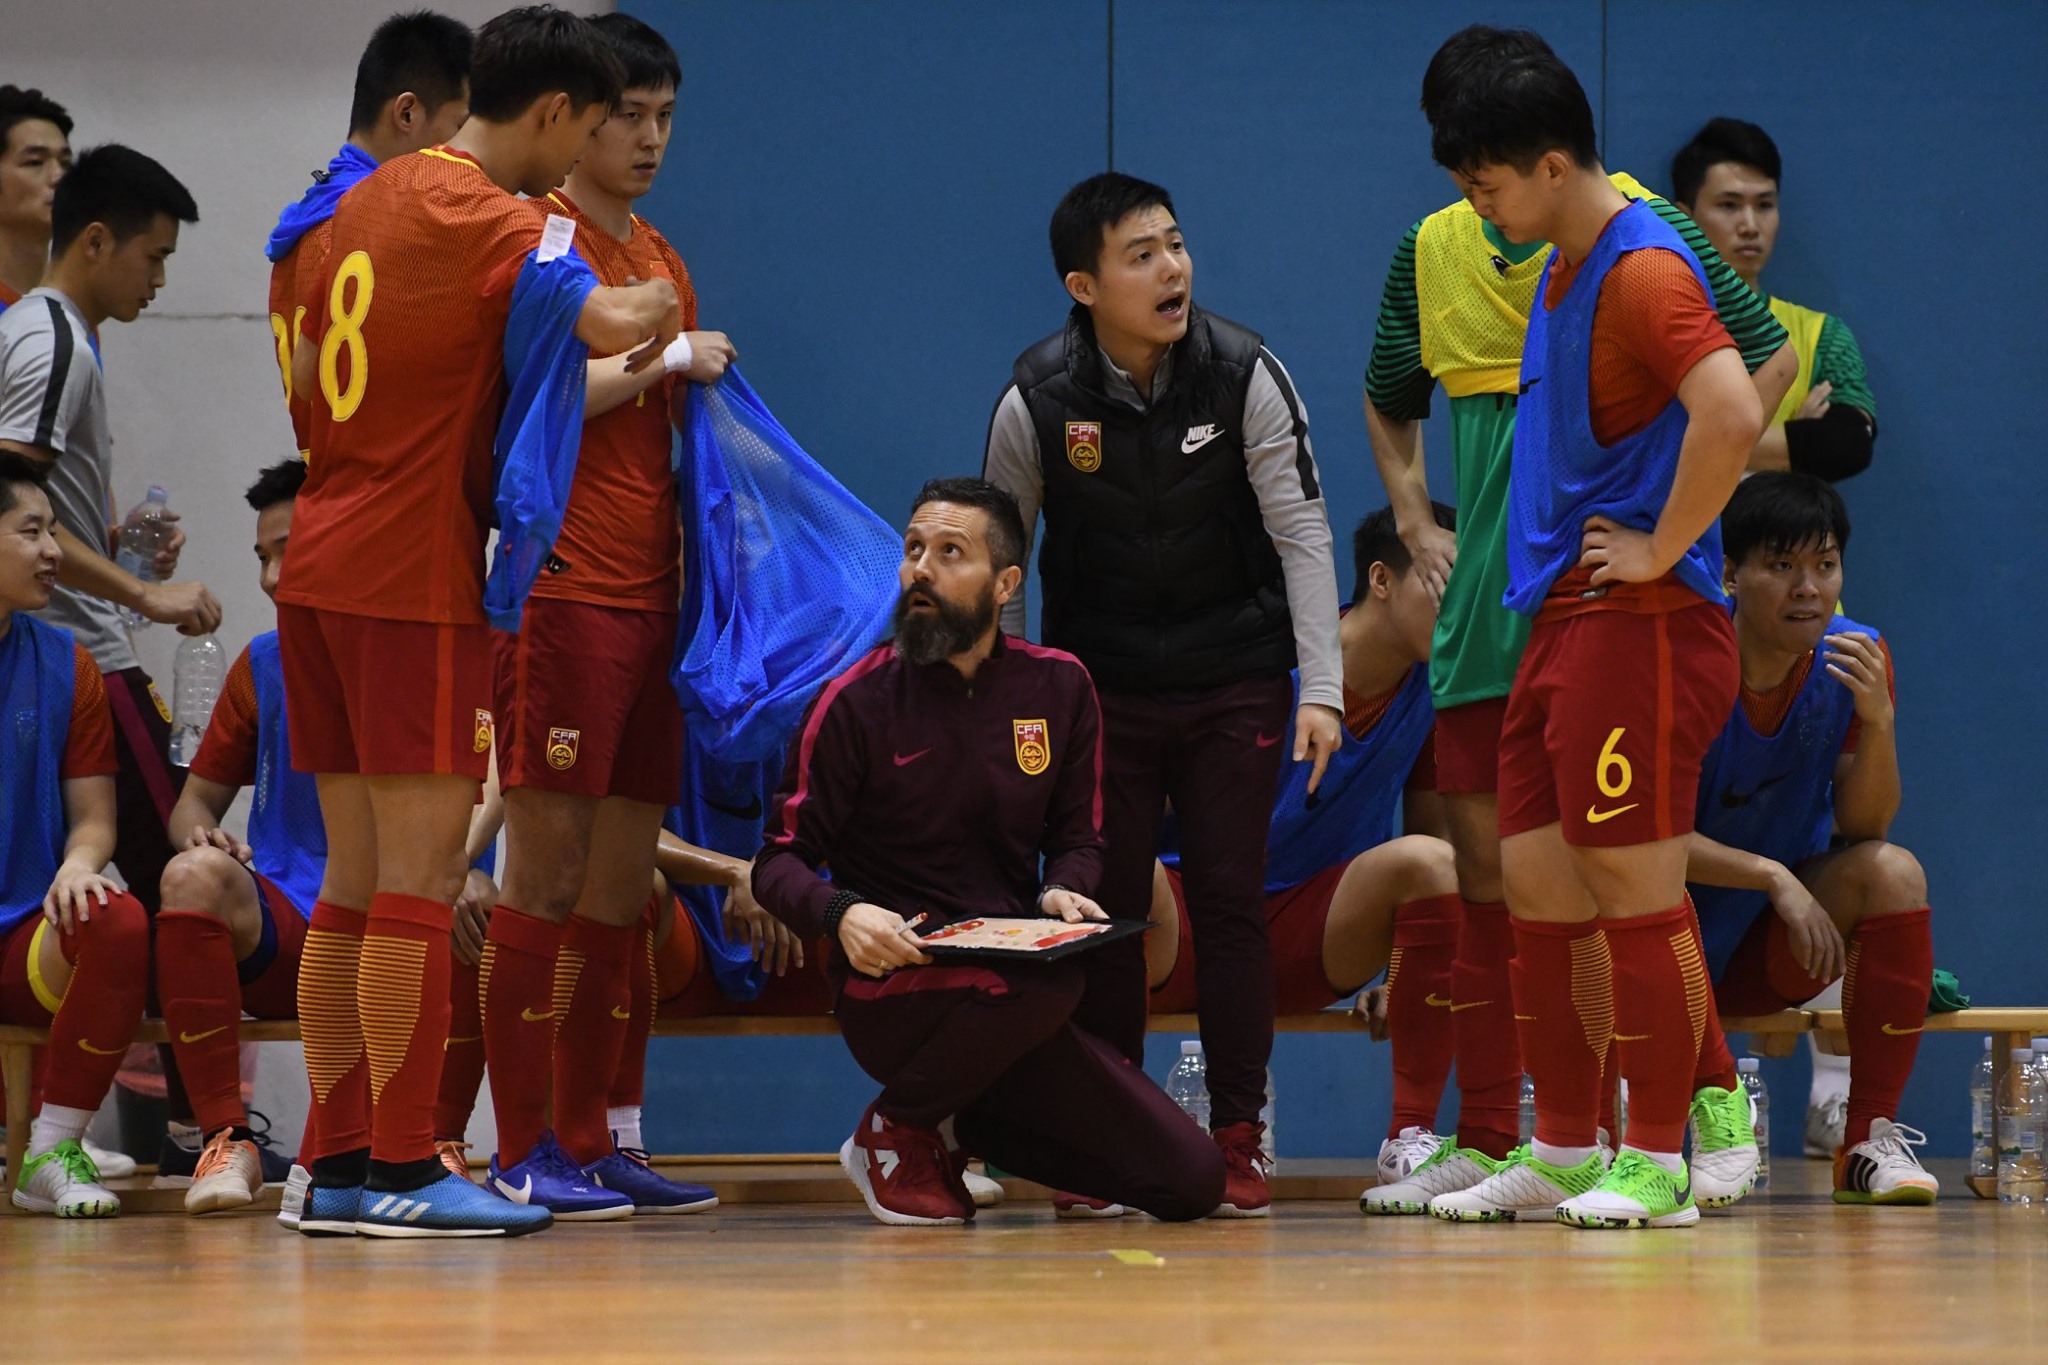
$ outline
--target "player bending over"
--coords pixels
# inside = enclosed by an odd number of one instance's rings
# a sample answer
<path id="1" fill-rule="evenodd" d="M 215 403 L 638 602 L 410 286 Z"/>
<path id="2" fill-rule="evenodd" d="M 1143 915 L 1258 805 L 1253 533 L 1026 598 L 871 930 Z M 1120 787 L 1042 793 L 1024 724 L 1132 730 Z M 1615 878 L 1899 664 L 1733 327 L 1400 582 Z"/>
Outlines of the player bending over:
<path id="1" fill-rule="evenodd" d="M 1841 497 L 1811 474 L 1765 473 L 1743 482 L 1722 517 L 1726 578 L 1742 665 L 1741 697 L 1703 764 L 1688 870 L 1720 1011 L 1736 1015 L 1766 1013 L 1803 1002 L 1840 978 L 1852 1073 L 1844 1145 L 1834 1153 L 1835 1202 L 1849 1204 L 1930 1204 L 1939 1187 L 1912 1151 L 1925 1137 L 1895 1120 L 1920 1040 L 1934 969 L 1926 877 L 1914 855 L 1884 839 L 1901 801 L 1890 652 L 1874 630 L 1837 614 L 1850 523 Z"/>

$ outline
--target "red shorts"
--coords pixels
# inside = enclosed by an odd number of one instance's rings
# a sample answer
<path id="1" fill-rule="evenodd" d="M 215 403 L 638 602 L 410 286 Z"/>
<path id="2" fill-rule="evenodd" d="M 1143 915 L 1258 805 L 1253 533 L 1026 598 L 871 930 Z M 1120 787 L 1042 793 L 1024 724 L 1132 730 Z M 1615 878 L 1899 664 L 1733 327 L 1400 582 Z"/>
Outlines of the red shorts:
<path id="1" fill-rule="evenodd" d="M 493 632 L 494 668 L 500 730 L 500 770 L 502 785 L 593 797 L 619 797 L 664 807 L 677 803 L 681 786 L 683 715 L 668 677 L 675 644 L 678 614 L 536 597 L 526 603 L 520 633 Z"/>
<path id="2" fill-rule="evenodd" d="M 1311 1014 L 1351 994 L 1366 983 L 1340 990 L 1329 983 L 1323 964 L 1323 942 L 1332 899 L 1348 867 L 1348 861 L 1326 869 L 1298 885 L 1266 896 L 1265 910 L 1274 965 L 1276 1014 Z M 1179 933 L 1177 956 L 1169 978 L 1150 993 L 1149 1011 L 1153 1013 L 1189 1013 L 1197 1011 L 1196 956 L 1180 872 L 1169 867 L 1167 875 L 1174 899 Z"/>
<path id="3" fill-rule="evenodd" d="M 837 995 L 825 969 L 826 950 L 822 939 L 804 942 L 805 963 L 801 969 L 792 965 L 785 976 L 768 975 L 760 995 L 750 1002 L 734 1001 L 720 991 L 711 972 L 697 925 L 688 908 L 675 898 L 673 927 L 666 942 L 655 949 L 657 1017 L 682 1018 L 710 1015 L 826 1015 L 832 1013 Z"/>
<path id="4" fill-rule="evenodd" d="M 1693 828 L 1701 763 L 1735 707 L 1740 663 L 1731 619 L 1723 605 L 1705 602 L 1659 614 L 1603 609 L 1534 624 L 1508 703 L 1500 744 L 1499 827 L 1503 838 L 1562 821 L 1564 840 L 1576 846 L 1615 847 L 1655 842 L 1688 834 Z"/>
<path id="5" fill-rule="evenodd" d="M 257 950 L 237 964 L 243 1009 L 258 1019 L 297 1019 L 297 984 L 307 926 L 305 915 L 278 886 L 251 868 L 249 872 L 255 884 L 264 925 Z"/>
<path id="6" fill-rule="evenodd" d="M 1754 921 L 1714 985 L 1716 1009 L 1723 1016 L 1761 1015 L 1802 1004 L 1826 989 L 1832 982 L 1812 977 L 1796 960 L 1783 919 L 1766 906 Z"/>
<path id="7" fill-rule="evenodd" d="M 1441 794 L 1494 794 L 1498 786 L 1500 740 L 1508 699 L 1502 696 L 1437 710 L 1434 729 L 1436 789 Z"/>
<path id="8" fill-rule="evenodd" d="M 277 610 L 281 662 L 286 683 L 288 728 L 294 769 L 312 773 L 379 775 L 454 774 L 482 780 L 487 773 L 492 739 L 489 633 L 484 625 L 415 622 L 360 616 L 280 603 Z"/>

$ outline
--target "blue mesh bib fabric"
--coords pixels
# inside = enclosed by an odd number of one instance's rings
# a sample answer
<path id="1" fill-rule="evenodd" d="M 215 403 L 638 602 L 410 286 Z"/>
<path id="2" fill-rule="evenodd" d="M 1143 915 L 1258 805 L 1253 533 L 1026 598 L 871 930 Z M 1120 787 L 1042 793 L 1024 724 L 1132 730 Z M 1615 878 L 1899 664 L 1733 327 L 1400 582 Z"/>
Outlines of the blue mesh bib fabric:
<path id="1" fill-rule="evenodd" d="M 716 385 L 691 388 L 678 494 L 686 529 L 683 600 L 672 680 L 688 720 L 689 740 L 708 756 L 729 763 L 761 762 L 781 753 L 815 691 L 886 636 L 897 593 L 902 537 L 807 455 L 733 368 Z"/>
<path id="2" fill-rule="evenodd" d="M 750 861 L 761 848 L 766 809 L 781 772 L 783 759 L 780 750 L 770 760 L 730 763 L 706 755 L 691 735 L 686 734 L 681 806 L 671 808 L 663 824 L 673 833 L 691 844 Z M 715 985 L 728 999 L 745 1002 L 757 998 L 768 977 L 746 945 L 733 943 L 726 934 L 722 914 L 727 893 L 724 887 L 699 885 L 674 888 L 696 926 Z M 677 932 L 687 932 L 687 926 L 677 925 Z"/>
<path id="3" fill-rule="evenodd" d="M 1343 744 L 1330 759 L 1314 796 L 1306 791 L 1312 763 L 1292 761 L 1294 730 L 1292 718 L 1280 742 L 1281 772 L 1268 836 L 1265 889 L 1268 895 L 1288 890 L 1393 838 L 1407 780 L 1435 722 L 1426 663 L 1411 668 L 1387 709 L 1362 741 L 1346 733 Z M 1179 867 L 1178 830 L 1170 816 L 1162 829 L 1162 863 Z M 1298 669 L 1291 675 L 1298 709 L 1300 682 Z"/>
<path id="4" fill-rule="evenodd" d="M 61 784 L 61 771 L 75 696 L 76 646 L 70 633 L 16 611 L 5 639 L 0 639 L 0 803 L 0 934 L 38 913 L 62 859 L 66 833 Z"/>
<path id="5" fill-rule="evenodd" d="M 1695 827 L 1699 833 L 1722 844 L 1768 858 L 1789 867 L 1828 849 L 1833 823 L 1833 776 L 1854 710 L 1853 694 L 1816 659 L 1775 736 L 1758 735 L 1739 703 L 1703 761 Z M 1689 885 L 1698 912 L 1710 973 L 1718 978 L 1757 916 L 1769 910 L 1764 891 Z M 1838 615 L 1830 622 L 1829 634 L 1852 633 L 1878 639 L 1878 631 Z"/>
<path id="6" fill-rule="evenodd" d="M 328 852 L 315 777 L 293 770 L 290 758 L 284 687 L 277 633 L 273 631 L 257 636 L 249 645 L 249 661 L 258 701 L 257 771 L 248 830 L 256 870 L 284 891 L 300 915 L 308 917 L 318 896 Z"/>
<path id="7" fill-rule="evenodd" d="M 1638 199 L 1615 215 L 1555 308 L 1544 304 L 1557 257 L 1554 248 L 1540 280 L 1524 348 L 1510 475 L 1507 540 L 1509 581 L 1502 604 L 1533 617 L 1556 579 L 1579 561 L 1584 523 L 1596 515 L 1644 532 L 1653 530 L 1671 489 L 1688 420 L 1684 407 L 1674 398 L 1650 426 L 1607 447 L 1599 443 L 1591 427 L 1589 372 L 1594 319 L 1602 284 L 1618 259 L 1628 251 L 1662 248 L 1685 260 L 1709 299 L 1713 296 L 1701 266 L 1676 232 L 1645 202 Z M 1720 530 L 1716 520 L 1674 567 L 1679 579 L 1708 601 L 1722 602 Z"/>

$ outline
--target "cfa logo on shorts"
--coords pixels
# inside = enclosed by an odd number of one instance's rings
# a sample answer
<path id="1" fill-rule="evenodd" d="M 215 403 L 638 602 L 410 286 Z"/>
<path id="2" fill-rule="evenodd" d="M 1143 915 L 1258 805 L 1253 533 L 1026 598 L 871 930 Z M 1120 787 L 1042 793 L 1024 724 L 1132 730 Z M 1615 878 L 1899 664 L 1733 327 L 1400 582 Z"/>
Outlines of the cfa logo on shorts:
<path id="1" fill-rule="evenodd" d="M 1099 423 L 1074 421 L 1066 423 L 1066 437 L 1067 457 L 1071 465 L 1082 473 L 1095 473 L 1102 464 L 1101 443 L 1101 428 Z"/>
<path id="2" fill-rule="evenodd" d="M 1048 769 L 1050 760 L 1048 730 L 1044 719 L 1013 720 L 1015 752 L 1019 767 L 1026 775 L 1035 776 Z"/>
<path id="3" fill-rule="evenodd" d="M 489 709 L 477 708 L 474 713 L 475 718 L 473 742 L 473 751 L 480 754 L 489 752 L 493 739 L 493 718 Z"/>
<path id="4" fill-rule="evenodd" d="M 560 727 L 551 727 L 546 755 L 549 765 L 558 770 L 568 770 L 577 762 L 580 740 L 580 730 Z"/>

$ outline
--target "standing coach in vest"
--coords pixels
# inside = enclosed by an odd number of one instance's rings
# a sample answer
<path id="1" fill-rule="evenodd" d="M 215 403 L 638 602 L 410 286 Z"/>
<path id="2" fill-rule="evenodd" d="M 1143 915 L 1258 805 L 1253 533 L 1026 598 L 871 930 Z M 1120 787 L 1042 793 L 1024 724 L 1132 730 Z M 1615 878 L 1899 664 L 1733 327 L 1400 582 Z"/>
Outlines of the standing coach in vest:
<path id="1" fill-rule="evenodd" d="M 1103 716 L 1105 865 L 1100 903 L 1115 918 L 1145 918 L 1163 816 L 1170 802 L 1179 830 L 1215 1135 L 1230 1170 L 1223 1215 L 1264 1216 L 1269 1202 L 1259 1144 L 1265 1075 L 1273 1038 L 1274 980 L 1262 905 L 1266 825 L 1283 756 L 1315 764 L 1310 790 L 1340 742 L 1343 697 L 1333 545 L 1302 405 L 1285 370 L 1252 331 L 1194 307 L 1192 262 L 1166 190 L 1128 176 L 1105 172 L 1070 189 L 1049 226 L 1054 264 L 1075 304 L 1064 327 L 1020 355 L 990 425 L 984 477 L 1016 495 L 1029 533 L 1044 512 L 1042 642 L 1078 655 L 1096 681 Z M 1075 1021 L 1141 1062 L 1147 1016 L 1142 950 L 1134 943 L 1088 955 L 1090 979 Z M 1023 634 L 1023 592 L 1004 607 L 1004 630 Z M 1300 664 L 1298 698 L 1288 675 Z"/>

